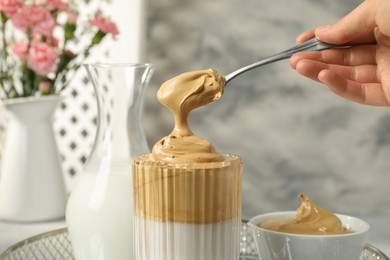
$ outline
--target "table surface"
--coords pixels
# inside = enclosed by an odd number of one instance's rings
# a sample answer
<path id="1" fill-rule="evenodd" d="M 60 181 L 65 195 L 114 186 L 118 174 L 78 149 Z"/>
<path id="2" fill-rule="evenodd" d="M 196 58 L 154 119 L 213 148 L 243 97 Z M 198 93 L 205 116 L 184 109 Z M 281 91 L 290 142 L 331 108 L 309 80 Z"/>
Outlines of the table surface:
<path id="1" fill-rule="evenodd" d="M 49 222 L 41 223 L 15 223 L 0 221 L 0 252 L 2 252 L 12 245 L 20 241 L 25 239 L 39 234 L 57 229 L 66 227 L 65 219 L 61 219 L 61 220 Z M 371 215 L 366 217 L 360 216 L 363 219 L 367 221 L 370 225 L 370 231 L 368 237 L 368 243 L 370 243 L 390 257 L 390 218 L 386 216 Z"/>

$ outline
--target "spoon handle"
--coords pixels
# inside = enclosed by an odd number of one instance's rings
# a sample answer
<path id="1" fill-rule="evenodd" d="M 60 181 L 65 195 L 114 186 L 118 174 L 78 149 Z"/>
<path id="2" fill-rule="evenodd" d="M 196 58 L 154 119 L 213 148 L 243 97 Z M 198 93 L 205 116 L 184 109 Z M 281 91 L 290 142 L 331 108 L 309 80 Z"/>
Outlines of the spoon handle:
<path id="1" fill-rule="evenodd" d="M 308 51 L 319 51 L 337 47 L 339 46 L 337 45 L 326 43 L 321 41 L 316 38 L 310 40 L 301 44 L 295 46 L 277 54 L 275 54 L 269 57 L 247 66 L 234 71 L 226 76 L 226 84 L 234 78 L 243 73 L 257 67 L 285 59 L 290 58 L 294 54 L 299 52 Z"/>

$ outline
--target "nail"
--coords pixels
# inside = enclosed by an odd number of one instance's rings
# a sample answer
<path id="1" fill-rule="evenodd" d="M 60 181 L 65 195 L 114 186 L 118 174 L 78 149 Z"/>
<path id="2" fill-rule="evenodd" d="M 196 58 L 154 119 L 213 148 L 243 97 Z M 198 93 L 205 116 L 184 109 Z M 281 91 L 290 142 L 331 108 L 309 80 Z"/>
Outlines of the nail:
<path id="1" fill-rule="evenodd" d="M 324 25 L 326 26 L 321 26 L 316 28 L 315 31 L 323 31 L 329 29 L 330 26 L 328 25 Z"/>

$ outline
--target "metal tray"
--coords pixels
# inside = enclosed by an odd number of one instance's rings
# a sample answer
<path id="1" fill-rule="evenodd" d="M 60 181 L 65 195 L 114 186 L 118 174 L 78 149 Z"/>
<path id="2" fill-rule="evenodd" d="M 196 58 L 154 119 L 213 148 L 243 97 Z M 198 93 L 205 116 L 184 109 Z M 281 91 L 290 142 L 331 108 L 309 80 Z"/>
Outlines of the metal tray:
<path id="1" fill-rule="evenodd" d="M 63 260 L 74 259 L 72 250 L 72 246 L 68 236 L 67 229 L 64 228 L 37 235 L 22 241 L 8 248 L 5 252 L 0 255 L 0 260 L 17 260 L 21 259 L 26 260 L 41 260 L 45 259 L 56 260 Z M 241 260 L 259 260 L 257 255 L 256 248 L 252 235 L 249 231 L 249 228 L 245 222 L 243 222 L 240 242 Z M 360 260 L 390 260 L 385 254 L 370 244 L 366 244 Z"/>

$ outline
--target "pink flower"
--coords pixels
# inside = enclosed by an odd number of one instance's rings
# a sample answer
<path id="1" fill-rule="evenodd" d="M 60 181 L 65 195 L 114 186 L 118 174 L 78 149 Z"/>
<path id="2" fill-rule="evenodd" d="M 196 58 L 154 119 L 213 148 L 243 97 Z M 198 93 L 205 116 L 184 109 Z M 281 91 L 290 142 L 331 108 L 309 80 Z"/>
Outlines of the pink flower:
<path id="1" fill-rule="evenodd" d="M 68 23 L 72 24 L 76 24 L 77 23 L 78 15 L 76 12 L 68 12 Z"/>
<path id="2" fill-rule="evenodd" d="M 58 58 L 59 54 L 58 49 L 52 47 L 45 43 L 39 42 L 33 42 L 30 48 L 27 59 L 27 63 L 28 67 L 38 74 L 44 76 L 52 72 L 56 71 L 57 67 L 57 63 L 56 62 Z"/>
<path id="3" fill-rule="evenodd" d="M 50 46 L 54 47 L 58 47 L 59 45 L 59 39 L 53 36 L 52 36 L 48 38 L 47 37 L 46 41 Z"/>
<path id="4" fill-rule="evenodd" d="M 22 4 L 20 0 L 0 0 L 0 11 L 4 12 L 4 14 L 8 17 L 9 17 L 15 14 L 17 11 L 22 5 Z"/>
<path id="5" fill-rule="evenodd" d="M 90 22 L 91 24 L 97 27 L 98 27 L 99 30 L 105 33 L 110 33 L 114 37 L 119 34 L 118 28 L 117 27 L 115 23 L 107 20 L 107 19 L 101 16 L 100 16 L 90 20 Z"/>
<path id="6" fill-rule="evenodd" d="M 61 0 L 47 0 L 46 4 L 45 5 L 46 8 L 51 11 L 56 10 L 63 11 L 67 11 L 69 9 L 69 5 Z"/>
<path id="7" fill-rule="evenodd" d="M 56 23 L 53 17 L 49 14 L 49 16 L 46 16 L 44 20 L 43 20 L 34 27 L 32 29 L 32 33 L 33 35 L 38 34 L 45 35 L 43 36 L 50 37 L 56 24 Z"/>
<path id="8" fill-rule="evenodd" d="M 45 94 L 50 93 L 51 89 L 52 89 L 53 85 L 50 81 L 44 80 L 40 82 L 38 88 L 41 93 Z"/>
<path id="9" fill-rule="evenodd" d="M 65 50 L 65 55 L 70 58 L 72 58 L 76 55 L 70 50 Z"/>
<path id="10" fill-rule="evenodd" d="M 27 43 L 25 42 L 19 42 L 21 43 L 17 43 L 12 46 L 11 47 L 12 51 L 18 56 L 20 60 L 25 60 L 27 53 Z"/>
<path id="11" fill-rule="evenodd" d="M 12 20 L 15 26 L 23 31 L 27 31 L 27 27 L 31 29 L 33 34 L 38 34 L 36 33 L 42 34 L 46 36 L 50 35 L 55 25 L 55 21 L 54 19 L 48 10 L 40 6 L 24 6 L 12 16 Z"/>

